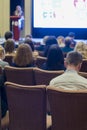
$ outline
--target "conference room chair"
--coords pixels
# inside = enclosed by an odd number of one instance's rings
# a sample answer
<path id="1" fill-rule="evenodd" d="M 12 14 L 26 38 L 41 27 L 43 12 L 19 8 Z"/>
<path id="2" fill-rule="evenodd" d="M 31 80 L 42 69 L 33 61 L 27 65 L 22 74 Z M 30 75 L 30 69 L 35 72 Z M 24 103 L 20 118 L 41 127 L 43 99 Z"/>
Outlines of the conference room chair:
<path id="1" fill-rule="evenodd" d="M 58 87 L 56 88 L 52 86 L 53 87 L 49 86 L 47 88 L 47 94 L 50 105 L 51 112 L 52 118 L 52 130 L 87 130 L 87 90 L 79 90 L 73 91 L 75 90 L 69 90 L 59 89 Z"/>
<path id="2" fill-rule="evenodd" d="M 22 85 L 16 84 L 9 82 L 5 82 L 5 86 L 7 95 L 8 106 L 9 112 L 9 130 L 44 130 L 48 129 L 46 127 L 46 87 L 45 85 L 29 86 Z"/>
<path id="3" fill-rule="evenodd" d="M 39 68 L 35 67 L 36 68 L 32 68 L 34 69 L 35 81 L 36 85 L 39 85 L 43 84 L 48 85 L 51 80 L 51 79 L 64 73 L 64 70 L 59 71 L 55 71 L 43 70 Z"/>
<path id="4" fill-rule="evenodd" d="M 8 62 L 10 66 L 11 64 L 12 66 L 13 55 L 5 55 L 4 61 Z"/>
<path id="5" fill-rule="evenodd" d="M 77 73 L 85 78 L 87 78 L 87 72 L 78 72 L 80 73 Z"/>
<path id="6" fill-rule="evenodd" d="M 33 67 L 20 68 L 16 67 L 9 66 L 5 66 L 4 71 L 5 71 L 6 81 L 7 81 L 20 84 L 23 85 L 34 85 L 35 83 L 34 82 L 34 78 Z"/>
<path id="7" fill-rule="evenodd" d="M 5 116 L 1 119 L 1 115 L 0 118 L 1 125 L 0 126 L 1 129 L 0 130 L 8 130 L 9 124 L 9 111 L 7 111 Z"/>
<path id="8" fill-rule="evenodd" d="M 83 59 L 80 71 L 83 72 L 87 72 L 87 59 Z"/>
<path id="9" fill-rule="evenodd" d="M 40 68 L 42 67 L 40 66 L 44 65 L 42 64 L 46 62 L 47 58 L 45 57 L 39 56 L 36 58 L 35 65 Z"/>

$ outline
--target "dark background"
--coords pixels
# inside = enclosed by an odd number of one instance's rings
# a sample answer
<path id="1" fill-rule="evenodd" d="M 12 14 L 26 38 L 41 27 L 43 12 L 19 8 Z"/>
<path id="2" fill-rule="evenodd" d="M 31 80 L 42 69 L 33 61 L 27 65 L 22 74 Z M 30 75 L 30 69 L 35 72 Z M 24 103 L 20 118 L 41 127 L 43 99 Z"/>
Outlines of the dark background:
<path id="1" fill-rule="evenodd" d="M 21 6 L 23 11 L 24 11 L 24 0 L 10 0 L 10 15 L 14 15 L 13 14 L 17 5 L 20 5 Z"/>

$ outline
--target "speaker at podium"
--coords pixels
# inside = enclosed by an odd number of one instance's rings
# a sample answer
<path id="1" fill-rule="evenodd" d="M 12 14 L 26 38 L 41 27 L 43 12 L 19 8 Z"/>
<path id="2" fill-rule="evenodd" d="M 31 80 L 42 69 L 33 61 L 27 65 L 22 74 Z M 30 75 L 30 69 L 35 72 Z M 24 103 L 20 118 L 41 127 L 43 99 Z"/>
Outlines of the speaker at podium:
<path id="1" fill-rule="evenodd" d="M 19 19 L 22 17 L 20 16 L 10 16 L 11 23 L 12 29 L 14 36 L 15 41 L 19 41 L 20 36 L 20 32 Z"/>

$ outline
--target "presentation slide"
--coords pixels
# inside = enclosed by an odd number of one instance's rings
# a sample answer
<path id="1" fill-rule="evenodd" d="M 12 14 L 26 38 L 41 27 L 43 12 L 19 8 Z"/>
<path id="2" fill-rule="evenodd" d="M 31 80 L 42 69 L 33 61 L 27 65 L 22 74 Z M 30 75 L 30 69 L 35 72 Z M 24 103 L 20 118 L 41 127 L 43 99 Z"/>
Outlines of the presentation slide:
<path id="1" fill-rule="evenodd" d="M 87 0 L 33 0 L 33 26 L 36 28 L 87 28 Z"/>

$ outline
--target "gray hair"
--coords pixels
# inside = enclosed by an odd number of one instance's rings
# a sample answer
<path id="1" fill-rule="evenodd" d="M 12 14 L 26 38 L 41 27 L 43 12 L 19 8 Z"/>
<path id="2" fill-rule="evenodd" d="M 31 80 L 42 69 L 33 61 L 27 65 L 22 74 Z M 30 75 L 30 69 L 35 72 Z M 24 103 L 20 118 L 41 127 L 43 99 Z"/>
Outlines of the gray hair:
<path id="1" fill-rule="evenodd" d="M 78 64 L 82 63 L 82 57 L 81 53 L 73 51 L 71 51 L 67 53 L 66 59 L 66 63 L 70 65 L 70 64 L 73 65 L 77 66 Z"/>

